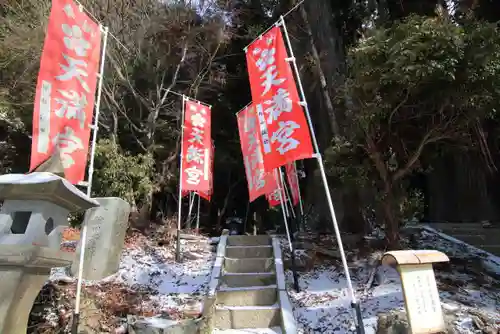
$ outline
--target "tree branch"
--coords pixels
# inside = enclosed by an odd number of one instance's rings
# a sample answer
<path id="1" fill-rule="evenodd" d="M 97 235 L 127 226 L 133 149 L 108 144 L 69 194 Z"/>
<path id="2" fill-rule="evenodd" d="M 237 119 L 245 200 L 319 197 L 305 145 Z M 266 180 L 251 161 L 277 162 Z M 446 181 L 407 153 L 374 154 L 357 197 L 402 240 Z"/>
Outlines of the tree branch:
<path id="1" fill-rule="evenodd" d="M 373 140 L 372 134 L 367 131 L 366 130 L 365 134 L 367 146 L 365 149 L 373 163 L 374 163 L 377 170 L 384 183 L 386 183 L 390 181 L 387 169 L 385 165 L 384 161 Z"/>
<path id="2" fill-rule="evenodd" d="M 222 43 L 219 41 L 213 53 L 210 54 L 209 59 L 207 64 L 203 69 L 198 75 L 194 81 L 194 83 L 192 89 L 195 97 L 197 96 L 199 87 L 201 83 L 207 74 L 210 70 L 210 68 L 219 49 Z"/>
<path id="3" fill-rule="evenodd" d="M 153 109 L 148 118 L 147 129 L 147 137 L 148 141 L 147 146 L 149 150 L 153 147 L 154 141 L 154 134 L 156 127 L 156 122 L 158 118 L 160 110 L 162 107 L 170 91 L 175 85 L 177 81 L 179 75 L 180 69 L 184 63 L 189 43 L 187 37 L 183 47 L 181 59 L 177 65 L 170 85 L 165 91 L 163 88 L 163 82 L 161 82 L 160 87 L 157 91 L 157 94 L 160 95 L 164 91 L 163 95 L 161 97 L 159 102 Z"/>
<path id="4" fill-rule="evenodd" d="M 394 108 L 389 117 L 388 121 L 389 131 L 391 131 L 391 129 L 392 119 L 397 112 L 408 100 L 410 92 L 409 88 L 406 92 L 405 96 L 399 104 Z"/>

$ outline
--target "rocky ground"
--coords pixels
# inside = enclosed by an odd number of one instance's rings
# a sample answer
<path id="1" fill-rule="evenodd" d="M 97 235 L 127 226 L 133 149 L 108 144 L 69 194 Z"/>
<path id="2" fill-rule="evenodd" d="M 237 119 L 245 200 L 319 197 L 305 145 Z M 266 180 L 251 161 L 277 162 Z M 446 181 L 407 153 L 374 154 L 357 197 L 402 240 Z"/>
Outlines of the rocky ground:
<path id="1" fill-rule="evenodd" d="M 413 249 L 438 249 L 447 254 L 451 260 L 449 264 L 435 265 L 435 272 L 446 322 L 450 333 L 500 333 L 500 259 L 478 251 L 461 243 L 446 239 L 434 233 L 422 230 L 413 230 L 405 240 L 406 247 Z M 325 251 L 321 254 L 312 250 L 305 250 L 298 254 L 300 292 L 293 292 L 291 271 L 287 270 L 287 278 L 292 302 L 301 333 L 350 333 L 355 329 L 343 271 L 331 235 L 318 238 L 309 235 L 309 241 Z M 389 267 L 377 266 L 377 261 L 384 252 L 376 247 L 364 247 L 358 242 L 354 243 L 346 242 L 351 278 L 361 304 L 364 324 L 366 333 L 406 333 L 407 326 L 400 280 L 397 271 Z M 284 253 L 289 255 L 286 244 L 283 239 Z"/>
<path id="2" fill-rule="evenodd" d="M 91 333 L 125 333 L 127 326 L 142 318 L 142 323 L 160 325 L 186 319 L 195 319 L 200 315 L 203 297 L 207 287 L 214 257 L 208 238 L 202 237 L 190 241 L 184 240 L 183 253 L 186 258 L 182 264 L 174 263 L 174 243 L 163 238 L 161 234 L 145 234 L 132 232 L 127 237 L 119 272 L 101 281 L 85 282 L 82 298 L 82 328 Z M 408 249 L 438 249 L 447 254 L 451 260 L 449 264 L 435 265 L 435 272 L 445 317 L 450 333 L 499 333 L 500 323 L 500 259 L 430 231 L 418 229 L 408 232 L 402 244 Z M 293 291 L 292 274 L 290 270 L 286 272 L 292 302 L 301 333 L 352 333 L 355 328 L 346 287 L 346 281 L 332 235 L 319 236 L 306 235 L 304 245 L 315 245 L 298 252 L 299 278 L 300 292 Z M 405 333 L 406 323 L 400 280 L 397 272 L 392 268 L 376 265 L 384 251 L 377 236 L 363 241 L 346 235 L 344 239 L 352 280 L 361 304 L 364 324 L 366 333 Z M 38 297 L 31 314 L 29 333 L 67 333 L 74 307 L 76 282 L 63 267 L 55 270 Z M 68 229 L 65 233 L 62 249 L 73 252 L 80 235 L 78 230 Z M 285 258 L 290 255 L 284 237 L 282 241 Z"/>
<path id="3" fill-rule="evenodd" d="M 127 323 L 136 322 L 139 318 L 148 323 L 170 322 L 198 317 L 201 313 L 203 296 L 208 285 L 213 258 L 213 253 L 207 237 L 200 237 L 193 240 L 182 240 L 184 260 L 181 264 L 175 263 L 175 241 L 165 240 L 162 234 L 144 234 L 132 231 L 127 237 L 119 269 L 117 273 L 100 281 L 86 281 L 82 290 L 81 315 L 82 319 L 80 327 L 90 333 L 126 333 Z M 68 268 L 56 268 L 35 302 L 30 318 L 30 333 L 63 333 L 68 332 L 74 307 L 76 287 L 76 280 L 68 275 Z M 79 238 L 79 230 L 67 229 L 64 234 L 63 250 L 74 251 Z"/>

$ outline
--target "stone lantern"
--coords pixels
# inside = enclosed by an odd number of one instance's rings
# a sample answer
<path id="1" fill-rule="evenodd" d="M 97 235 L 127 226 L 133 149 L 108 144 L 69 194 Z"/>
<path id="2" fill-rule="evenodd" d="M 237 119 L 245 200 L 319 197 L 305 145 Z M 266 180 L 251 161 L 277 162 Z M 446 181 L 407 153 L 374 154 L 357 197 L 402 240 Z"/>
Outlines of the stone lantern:
<path id="1" fill-rule="evenodd" d="M 68 217 L 70 212 L 76 212 L 99 206 L 99 203 L 91 199 L 62 177 L 47 172 L 37 172 L 29 174 L 9 174 L 0 176 L 0 199 L 3 203 L 0 209 L 0 282 L 0 296 L 0 333 L 19 334 L 26 333 L 28 317 L 36 297 L 48 278 L 52 267 L 61 267 L 70 265 L 74 257 L 74 253 L 60 251 L 62 228 L 68 225 Z"/>

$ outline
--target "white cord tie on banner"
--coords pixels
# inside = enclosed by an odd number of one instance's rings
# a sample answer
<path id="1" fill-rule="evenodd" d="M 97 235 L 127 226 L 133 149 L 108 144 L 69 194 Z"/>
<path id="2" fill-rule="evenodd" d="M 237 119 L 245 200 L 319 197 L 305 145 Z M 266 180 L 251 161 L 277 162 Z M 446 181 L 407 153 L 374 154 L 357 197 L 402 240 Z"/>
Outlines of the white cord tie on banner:
<path id="1" fill-rule="evenodd" d="M 308 105 L 307 101 L 300 101 L 299 104 L 300 105 L 304 107 L 307 107 Z"/>
<path id="2" fill-rule="evenodd" d="M 286 60 L 284 61 L 291 62 L 292 62 L 296 60 L 295 57 L 288 57 L 284 59 Z"/>

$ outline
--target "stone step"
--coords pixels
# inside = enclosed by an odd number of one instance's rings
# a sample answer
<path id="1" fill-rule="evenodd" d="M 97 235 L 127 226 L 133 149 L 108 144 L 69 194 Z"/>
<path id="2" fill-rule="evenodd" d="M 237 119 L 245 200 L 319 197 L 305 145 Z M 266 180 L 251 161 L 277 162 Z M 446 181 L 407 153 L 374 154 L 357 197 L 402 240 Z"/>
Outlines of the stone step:
<path id="1" fill-rule="evenodd" d="M 268 258 L 273 257 L 273 251 L 272 246 L 264 245 L 258 246 L 226 246 L 226 251 L 225 256 L 231 258 Z"/>
<path id="2" fill-rule="evenodd" d="M 274 305 L 277 301 L 278 294 L 277 293 L 277 285 L 271 285 L 267 286 L 246 287 L 230 288 L 220 288 L 216 296 L 216 301 L 217 305 L 234 306 L 267 306 Z"/>
<path id="3" fill-rule="evenodd" d="M 248 246 L 267 245 L 271 245 L 271 239 L 270 237 L 266 235 L 248 236 L 242 236 L 236 235 L 234 236 L 228 236 L 227 246 Z"/>
<path id="4" fill-rule="evenodd" d="M 233 273 L 266 272 L 274 271 L 274 258 L 247 258 L 243 259 L 233 258 L 227 258 L 226 256 L 224 263 L 224 271 L 226 272 Z"/>
<path id="5" fill-rule="evenodd" d="M 277 304 L 270 306 L 221 306 L 215 306 L 215 313 L 213 317 L 214 323 L 214 328 L 223 329 L 233 329 L 256 328 L 264 328 L 279 327 L 281 324 L 280 308 Z"/>
<path id="6" fill-rule="evenodd" d="M 276 280 L 276 275 L 272 272 L 265 273 L 251 273 L 239 274 L 227 273 L 221 277 L 221 286 L 234 287 L 261 286 L 265 286 L 268 285 L 275 284 Z"/>

